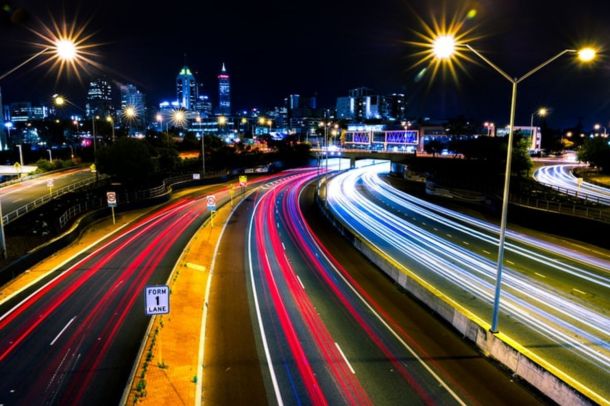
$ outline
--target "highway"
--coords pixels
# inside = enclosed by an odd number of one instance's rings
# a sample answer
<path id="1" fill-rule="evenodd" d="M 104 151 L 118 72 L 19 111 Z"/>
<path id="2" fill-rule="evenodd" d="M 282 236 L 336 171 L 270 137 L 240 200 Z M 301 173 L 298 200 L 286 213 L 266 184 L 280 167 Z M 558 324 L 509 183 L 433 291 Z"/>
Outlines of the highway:
<path id="1" fill-rule="evenodd" d="M 52 279 L 3 305 L 3 312 L 0 320 L 0 404 L 118 404 L 148 323 L 144 310 L 144 286 L 164 283 L 186 243 L 204 219 L 205 201 L 200 194 L 221 189 L 220 185 L 199 190 L 198 195 L 186 196 L 146 216 L 69 261 L 54 273 Z"/>
<path id="2" fill-rule="evenodd" d="M 52 190 L 54 192 L 66 187 L 76 184 L 95 180 L 95 174 L 91 173 L 89 169 L 78 168 L 52 173 L 6 186 L 0 188 L 0 201 L 2 212 L 4 216 L 41 198 L 50 194 L 48 183 L 50 180 L 53 183 Z"/>
<path id="3" fill-rule="evenodd" d="M 257 336 L 256 347 L 263 370 L 253 378 L 266 381 L 268 404 L 459 404 L 483 402 L 505 403 L 517 401 L 523 404 L 541 401 L 517 385 L 420 306 L 403 294 L 322 220 L 317 216 L 315 226 L 324 228 L 325 241 L 333 240 L 332 250 L 327 249 L 309 225 L 299 205 L 305 186 L 316 177 L 316 170 L 305 170 L 263 186 L 261 193 L 236 212 L 240 224 L 244 223 L 244 213 L 250 216 L 246 239 L 230 246 L 245 244 L 247 255 L 246 261 L 247 281 L 223 296 L 231 305 L 223 304 L 225 309 L 240 307 L 241 321 L 235 321 L 232 313 L 222 313 L 230 330 L 218 326 L 216 332 L 232 343 L 231 347 L 241 347 L 236 326 L 240 323 L 254 324 Z M 243 388 L 244 382 L 236 383 L 232 369 L 255 365 L 252 338 L 246 333 L 243 338 L 250 350 L 244 359 L 228 356 L 210 358 L 213 388 L 225 388 L 222 397 L 212 397 L 214 403 L 235 403 L 236 396 L 226 387 Z M 234 257 L 232 263 L 225 258 L 224 278 L 239 279 L 240 260 Z M 244 283 L 248 288 L 251 320 L 244 316 Z M 308 214 L 313 215 L 311 187 L 304 199 Z M 229 234 L 230 241 L 235 242 L 236 234 Z M 330 253 L 339 251 L 339 260 Z"/>
<path id="4" fill-rule="evenodd" d="M 609 292 L 610 284 L 610 257 L 597 257 L 527 235 L 509 231 L 507 235 L 500 329 L 506 335 L 605 399 L 610 398 L 610 344 Z M 328 203 L 335 216 L 364 239 L 401 264 L 407 272 L 438 289 L 446 296 L 478 317 L 484 326 L 490 319 L 496 268 L 498 226 L 427 202 L 397 190 L 381 179 L 379 174 L 387 172 L 388 165 L 375 166 L 353 170 L 337 176 L 328 183 Z"/>
<path id="5" fill-rule="evenodd" d="M 542 184 L 556 188 L 562 192 L 585 200 L 610 206 L 610 188 L 600 186 L 584 181 L 580 178 L 578 178 L 572 173 L 573 169 L 582 165 L 570 164 L 561 164 L 559 165 L 553 165 L 543 166 L 539 168 L 534 172 L 533 176 L 535 180 Z"/>

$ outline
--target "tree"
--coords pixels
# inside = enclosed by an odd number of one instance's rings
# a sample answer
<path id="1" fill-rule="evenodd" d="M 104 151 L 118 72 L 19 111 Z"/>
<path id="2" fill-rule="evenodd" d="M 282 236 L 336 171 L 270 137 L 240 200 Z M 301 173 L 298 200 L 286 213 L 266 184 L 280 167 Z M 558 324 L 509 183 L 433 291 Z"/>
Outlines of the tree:
<path id="1" fill-rule="evenodd" d="M 579 149 L 577 153 L 577 156 L 580 161 L 586 162 L 590 165 L 601 169 L 605 173 L 610 173 L 610 146 L 608 143 L 607 138 L 596 137 L 594 138 L 587 138 L 583 144 Z"/>
<path id="2" fill-rule="evenodd" d="M 433 139 L 424 145 L 424 150 L 428 153 L 432 154 L 434 158 L 436 154 L 441 152 L 443 148 L 443 143 L 437 139 Z"/>
<path id="3" fill-rule="evenodd" d="M 108 174 L 120 180 L 129 185 L 135 185 L 145 183 L 156 173 L 152 158 L 151 151 L 145 142 L 129 138 L 119 138 L 116 142 L 109 147 L 101 148 L 98 153 L 98 171 Z"/>

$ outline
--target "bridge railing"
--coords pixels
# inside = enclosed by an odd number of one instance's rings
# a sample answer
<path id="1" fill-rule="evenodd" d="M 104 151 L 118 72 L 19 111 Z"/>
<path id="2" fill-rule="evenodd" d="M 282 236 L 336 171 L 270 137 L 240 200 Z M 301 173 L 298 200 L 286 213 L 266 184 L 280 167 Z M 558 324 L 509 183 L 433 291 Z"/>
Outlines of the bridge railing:
<path id="1" fill-rule="evenodd" d="M 559 201 L 555 201 L 533 197 L 529 195 L 511 194 L 510 199 L 511 202 L 524 206 L 531 207 L 547 211 L 559 213 L 579 217 L 610 223 L 610 210 L 603 207 L 595 207 L 577 204 L 573 202 Z"/>
<path id="2" fill-rule="evenodd" d="M 53 191 L 17 209 L 7 213 L 3 217 L 3 223 L 6 225 L 14 221 L 35 209 L 58 197 L 68 193 L 92 184 L 96 182 L 96 178 L 92 178 L 88 179 L 84 179 L 80 181 Z M 106 176 L 100 176 L 100 178 L 104 178 Z"/>
<path id="3" fill-rule="evenodd" d="M 548 183 L 540 182 L 543 185 L 547 187 L 555 190 L 563 194 L 569 195 L 585 201 L 585 202 L 589 202 L 607 206 L 610 205 L 610 199 L 606 198 L 602 198 L 597 196 L 592 196 L 585 191 L 581 191 L 565 188 Z"/>

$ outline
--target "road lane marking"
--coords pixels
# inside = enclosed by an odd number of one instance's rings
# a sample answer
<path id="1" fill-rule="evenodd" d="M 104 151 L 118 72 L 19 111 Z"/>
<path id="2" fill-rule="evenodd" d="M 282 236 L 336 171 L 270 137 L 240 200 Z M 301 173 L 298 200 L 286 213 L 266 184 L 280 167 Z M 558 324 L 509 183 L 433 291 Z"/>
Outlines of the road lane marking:
<path id="1" fill-rule="evenodd" d="M 352 373 L 352 374 L 356 374 L 354 370 L 349 362 L 347 358 L 341 349 L 338 343 L 336 342 L 335 341 L 335 345 Z"/>
<path id="2" fill-rule="evenodd" d="M 539 277 L 546 278 L 546 276 L 537 272 L 535 272 L 535 275 L 538 275 Z"/>
<path id="3" fill-rule="evenodd" d="M 76 318 L 76 316 L 74 316 L 64 327 L 53 340 L 52 342 L 51 340 L 50 346 L 53 346 L 54 344 L 65 331 L 73 322 Z"/>
<path id="4" fill-rule="evenodd" d="M 492 253 L 486 250 L 482 250 L 483 252 L 484 253 L 488 255 L 492 255 L 490 254 Z"/>
<path id="5" fill-rule="evenodd" d="M 305 289 L 305 287 L 301 280 L 299 276 L 297 274 L 297 278 L 299 282 L 303 289 L 304 291 Z"/>
<path id="6" fill-rule="evenodd" d="M 514 266 L 515 264 L 515 263 L 509 260 L 506 260 L 507 263 Z"/>
<path id="7" fill-rule="evenodd" d="M 583 291 L 576 288 L 572 288 L 572 290 L 578 293 L 580 293 L 584 295 L 586 295 L 586 292 Z"/>
<path id="8" fill-rule="evenodd" d="M 463 244 L 469 246 L 467 245 L 471 245 L 466 241 L 463 241 Z"/>
<path id="9" fill-rule="evenodd" d="M 445 235 L 449 238 L 452 238 L 452 235 L 448 233 Z"/>
<path id="10" fill-rule="evenodd" d="M 202 265 L 188 262 L 187 261 L 186 266 L 187 268 L 203 272 L 206 271 L 206 267 Z"/>
<path id="11" fill-rule="evenodd" d="M 281 243 L 284 250 L 286 250 L 286 248 L 283 242 Z"/>

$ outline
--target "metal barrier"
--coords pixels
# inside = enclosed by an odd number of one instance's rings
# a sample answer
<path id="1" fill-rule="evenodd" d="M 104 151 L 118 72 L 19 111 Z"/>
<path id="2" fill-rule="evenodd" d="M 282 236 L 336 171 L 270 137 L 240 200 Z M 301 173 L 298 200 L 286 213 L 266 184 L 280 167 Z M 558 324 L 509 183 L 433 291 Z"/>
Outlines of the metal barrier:
<path id="1" fill-rule="evenodd" d="M 3 216 L 3 222 L 5 226 L 33 210 L 50 201 L 58 197 L 83 187 L 87 186 L 96 182 L 95 177 L 90 179 L 85 179 L 59 189 L 21 207 L 8 213 Z"/>
<path id="2" fill-rule="evenodd" d="M 603 222 L 610 223 L 610 210 L 602 207 L 595 207 L 579 205 L 579 204 L 562 201 L 552 201 L 544 199 L 539 199 L 531 196 L 515 195 L 511 194 L 510 199 L 512 203 L 547 211 L 570 215 L 574 216 Z"/>

